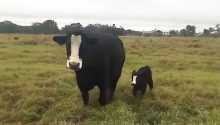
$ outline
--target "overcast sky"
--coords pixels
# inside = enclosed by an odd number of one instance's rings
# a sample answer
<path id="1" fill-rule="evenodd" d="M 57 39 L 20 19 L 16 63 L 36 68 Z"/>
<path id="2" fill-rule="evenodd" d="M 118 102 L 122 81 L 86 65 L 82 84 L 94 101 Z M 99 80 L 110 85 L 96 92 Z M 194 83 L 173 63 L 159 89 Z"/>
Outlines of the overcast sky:
<path id="1" fill-rule="evenodd" d="M 60 27 L 75 22 L 79 22 L 85 26 L 90 23 L 112 24 L 116 24 L 116 26 L 122 26 L 127 29 L 142 30 L 148 31 L 156 28 L 163 30 L 179 29 L 183 28 L 188 24 L 194 25 L 197 27 L 197 31 L 201 31 L 202 29 L 210 27 L 220 23 L 220 0 L 0 0 L 0 21 L 9 20 L 18 24 L 23 25 L 30 25 L 34 22 L 38 21 L 39 22 L 43 21 L 47 19 L 52 19 L 56 21 Z"/>

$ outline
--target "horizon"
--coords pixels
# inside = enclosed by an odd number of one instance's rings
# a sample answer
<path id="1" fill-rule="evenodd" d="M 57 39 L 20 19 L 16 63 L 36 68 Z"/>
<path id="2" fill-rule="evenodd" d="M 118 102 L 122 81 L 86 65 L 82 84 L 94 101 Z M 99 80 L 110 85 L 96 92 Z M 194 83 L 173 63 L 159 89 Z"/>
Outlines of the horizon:
<path id="1" fill-rule="evenodd" d="M 179 30 L 184 28 L 188 25 L 192 25 L 196 26 L 196 32 L 203 32 L 203 29 L 207 29 L 210 27 L 214 27 L 215 25 L 220 23 L 220 17 L 217 16 L 220 15 L 220 9 L 218 5 L 220 5 L 220 1 L 216 0 L 202 0 L 204 1 L 196 0 L 191 1 L 189 0 L 169 0 L 165 1 L 159 0 L 155 1 L 151 0 L 141 0 L 137 2 L 130 0 L 123 0 L 119 1 L 113 0 L 109 1 L 105 0 L 96 0 L 92 1 L 86 0 L 76 1 L 62 0 L 64 1 L 42 0 L 31 0 L 5 0 L 1 1 L 0 8 L 0 21 L 8 20 L 19 25 L 30 25 L 34 22 L 42 22 L 48 19 L 56 21 L 58 25 L 59 29 L 64 26 L 73 23 L 80 23 L 84 26 L 97 23 L 102 24 L 110 24 L 108 25 L 116 24 L 117 27 L 121 26 L 126 29 L 130 29 L 140 31 L 150 31 L 156 29 L 164 31 L 175 30 Z"/>

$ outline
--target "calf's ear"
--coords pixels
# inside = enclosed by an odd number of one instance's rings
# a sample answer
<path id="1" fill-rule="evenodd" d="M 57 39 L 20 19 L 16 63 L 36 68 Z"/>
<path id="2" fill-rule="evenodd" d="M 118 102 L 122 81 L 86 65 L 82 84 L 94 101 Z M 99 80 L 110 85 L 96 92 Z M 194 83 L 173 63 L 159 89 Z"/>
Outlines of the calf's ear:
<path id="1" fill-rule="evenodd" d="M 63 45 L 65 42 L 66 44 L 67 38 L 66 36 L 55 36 L 54 35 L 53 40 L 60 45 Z"/>
<path id="2" fill-rule="evenodd" d="M 131 76 L 133 80 L 133 77 L 136 72 L 134 69 L 132 72 L 132 75 Z"/>
<path id="3" fill-rule="evenodd" d="M 134 70 L 133 69 L 132 74 L 135 74 L 137 72 Z"/>

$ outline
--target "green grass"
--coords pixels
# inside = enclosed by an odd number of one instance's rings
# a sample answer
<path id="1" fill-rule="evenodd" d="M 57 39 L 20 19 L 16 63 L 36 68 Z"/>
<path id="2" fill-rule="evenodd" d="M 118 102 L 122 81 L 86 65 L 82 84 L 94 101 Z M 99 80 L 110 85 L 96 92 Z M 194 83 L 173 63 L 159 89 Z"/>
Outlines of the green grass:
<path id="1" fill-rule="evenodd" d="M 0 124 L 52 124 L 67 125 L 74 124 L 95 125 L 112 124 L 121 125 L 119 124 L 131 125 L 136 124 L 145 125 L 147 124 L 152 125 L 161 124 L 159 125 L 186 124 L 207 124 L 214 125 L 220 124 L 220 38 L 195 38 L 163 37 L 158 38 L 148 37 L 120 37 L 123 41 L 126 51 L 126 61 L 124 65 L 122 75 L 116 89 L 114 101 L 105 107 L 100 106 L 97 100 L 99 93 L 97 87 L 90 92 L 90 97 L 89 106 L 84 106 L 82 101 L 80 92 L 76 85 L 74 72 L 66 68 L 66 56 L 65 47 L 58 45 L 51 40 L 52 36 L 46 35 L 42 35 L 0 34 Z M 152 69 L 155 86 L 152 92 L 148 91 L 143 98 L 134 98 L 131 93 L 132 89 L 130 82 L 131 73 L 133 69 L 137 69 L 145 65 L 149 65 Z"/>

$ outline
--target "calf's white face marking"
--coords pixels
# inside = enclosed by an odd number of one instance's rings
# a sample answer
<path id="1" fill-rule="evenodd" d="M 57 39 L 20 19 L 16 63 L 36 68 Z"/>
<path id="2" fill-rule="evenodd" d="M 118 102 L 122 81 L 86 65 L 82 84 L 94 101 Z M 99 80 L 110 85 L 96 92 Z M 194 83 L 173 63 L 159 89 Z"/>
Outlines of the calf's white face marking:
<path id="1" fill-rule="evenodd" d="M 69 64 L 69 63 L 76 62 L 74 63 L 79 63 L 79 67 L 77 68 L 81 69 L 82 67 L 82 60 L 83 59 L 79 58 L 79 50 L 81 42 L 81 36 L 80 35 L 74 36 L 76 35 L 72 35 L 71 38 L 71 54 L 67 60 L 67 65 L 68 69 L 70 67 Z"/>
<path id="2" fill-rule="evenodd" d="M 136 84 L 136 78 L 138 77 L 134 75 L 132 79 L 133 80 L 131 84 L 134 85 Z"/>

